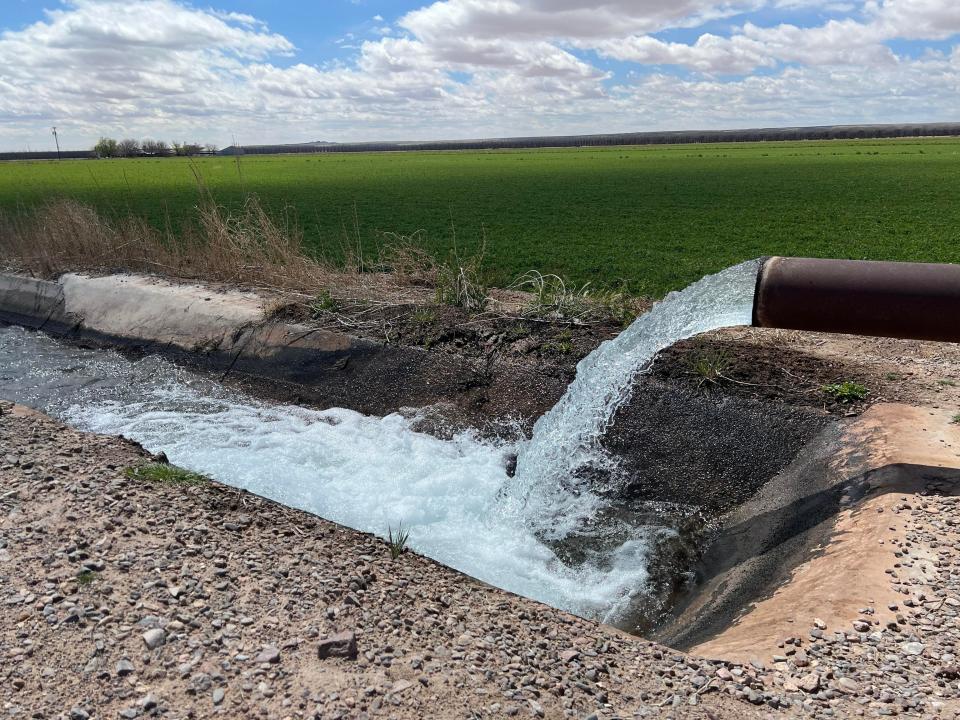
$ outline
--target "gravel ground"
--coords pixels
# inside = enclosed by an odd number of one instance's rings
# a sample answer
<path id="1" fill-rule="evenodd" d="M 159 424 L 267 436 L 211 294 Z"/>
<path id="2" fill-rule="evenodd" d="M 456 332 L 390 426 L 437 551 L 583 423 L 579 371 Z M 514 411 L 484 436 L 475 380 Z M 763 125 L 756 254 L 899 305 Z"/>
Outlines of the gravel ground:
<path id="1" fill-rule="evenodd" d="M 940 713 L 951 718 L 960 707 L 955 643 L 960 635 L 960 558 L 956 498 L 933 495 L 899 506 L 890 523 L 902 531 L 891 551 L 889 577 L 903 597 L 895 624 L 878 626 L 869 609 L 843 629 L 812 627 L 785 641 L 781 655 L 744 665 L 695 658 L 489 587 L 410 552 L 393 561 L 384 541 L 218 484 L 175 486 L 127 478 L 124 469 L 150 461 L 145 451 L 124 440 L 83 434 L 8 403 L 0 403 L 0 709 L 9 718 L 280 718 L 683 717 L 722 718 L 780 715 L 855 716 Z M 922 545 L 921 561 L 934 569 L 926 585 L 900 584 L 896 569 L 910 563 Z"/>

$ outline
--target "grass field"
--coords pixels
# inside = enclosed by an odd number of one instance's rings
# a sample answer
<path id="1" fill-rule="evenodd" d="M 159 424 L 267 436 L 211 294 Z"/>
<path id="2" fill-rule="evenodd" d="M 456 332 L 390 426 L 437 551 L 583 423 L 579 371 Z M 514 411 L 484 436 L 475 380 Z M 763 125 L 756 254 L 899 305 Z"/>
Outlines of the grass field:
<path id="1" fill-rule="evenodd" d="M 529 269 L 558 273 L 572 281 L 609 285 L 624 281 L 630 290 L 657 296 L 738 261 L 766 254 L 960 262 L 960 139 L 912 139 L 520 151 L 248 156 L 237 162 L 231 158 L 125 160 L 0 163 L 0 210 L 19 213 L 54 197 L 72 197 L 92 204 L 105 213 L 145 215 L 153 225 L 179 227 L 191 220 L 199 194 L 194 172 L 198 170 L 216 201 L 229 207 L 239 205 L 247 193 L 256 193 L 273 214 L 292 207 L 309 245 L 334 254 L 359 236 L 368 254 L 374 252 L 385 231 L 407 234 L 420 230 L 425 248 L 441 256 L 456 243 L 463 255 L 475 251 L 486 237 L 486 259 L 494 282 L 504 286 Z"/>

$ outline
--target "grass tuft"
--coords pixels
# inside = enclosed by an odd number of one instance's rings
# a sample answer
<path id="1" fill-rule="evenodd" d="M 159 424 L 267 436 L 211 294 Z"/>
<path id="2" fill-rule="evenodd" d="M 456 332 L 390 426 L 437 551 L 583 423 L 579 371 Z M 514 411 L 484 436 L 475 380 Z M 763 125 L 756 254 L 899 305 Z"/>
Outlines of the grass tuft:
<path id="1" fill-rule="evenodd" d="M 726 376 L 733 364 L 733 359 L 726 350 L 716 350 L 707 348 L 698 350 L 694 353 L 688 362 L 689 366 L 689 372 L 697 377 L 698 387 L 702 387 L 705 383 L 716 384 Z"/>
<path id="2" fill-rule="evenodd" d="M 482 312 L 489 303 L 489 287 L 485 279 L 482 263 L 482 253 L 463 259 L 454 252 L 447 260 L 437 266 L 435 281 L 435 298 L 438 303 L 459 307 L 471 312 Z"/>
<path id="3" fill-rule="evenodd" d="M 341 304 L 337 299 L 333 297 L 329 291 L 324 289 L 319 292 L 310 306 L 311 315 L 315 318 L 329 312 L 336 312 L 340 309 Z"/>
<path id="4" fill-rule="evenodd" d="M 868 388 L 861 384 L 850 381 L 843 381 L 845 382 L 823 385 L 822 392 L 840 404 L 848 404 L 865 400 L 869 392 Z"/>
<path id="5" fill-rule="evenodd" d="M 95 573 L 90 570 L 83 570 L 76 576 L 76 580 L 79 585 L 82 586 L 88 585 L 92 583 L 96 577 Z"/>
<path id="6" fill-rule="evenodd" d="M 152 463 L 145 465 L 127 468 L 124 473 L 127 478 L 135 480 L 141 480 L 165 485 L 178 486 L 194 486 L 206 484 L 210 481 L 206 476 L 183 469 L 174 465 L 159 463 Z"/>
<path id="7" fill-rule="evenodd" d="M 403 529 L 401 522 L 395 533 L 392 526 L 388 527 L 388 543 L 392 559 L 396 560 L 405 552 L 407 542 L 409 538 L 409 531 Z"/>

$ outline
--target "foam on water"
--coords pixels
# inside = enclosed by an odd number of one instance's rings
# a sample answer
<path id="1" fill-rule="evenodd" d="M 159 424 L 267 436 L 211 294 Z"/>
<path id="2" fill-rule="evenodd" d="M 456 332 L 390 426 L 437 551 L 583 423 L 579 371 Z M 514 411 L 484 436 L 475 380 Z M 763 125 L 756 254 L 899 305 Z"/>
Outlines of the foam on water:
<path id="1" fill-rule="evenodd" d="M 481 440 L 467 432 L 447 441 L 414 431 L 412 421 L 397 414 L 377 419 L 342 409 L 318 411 L 257 401 L 152 356 L 134 363 L 113 352 L 85 350 L 63 345 L 45 336 L 14 328 L 0 329 L 0 396 L 35 406 L 86 430 L 130 437 L 153 451 L 164 451 L 172 462 L 286 504 L 379 536 L 401 523 L 410 530 L 411 548 L 494 585 L 588 617 L 617 622 L 644 591 L 652 539 L 671 531 L 642 521 L 613 530 L 590 523 L 601 510 L 601 501 L 580 479 L 584 468 L 611 467 L 598 444 L 619 405 L 627 398 L 633 378 L 659 350 L 681 338 L 722 326 L 748 322 L 756 262 L 737 266 L 667 297 L 616 339 L 604 344 L 579 364 L 577 378 L 559 404 L 537 423 L 532 440 L 517 446 Z M 569 536 L 603 538 L 573 564 L 564 564 L 555 553 L 557 542 Z M 520 454 L 516 478 L 507 478 L 503 457 L 512 451 Z"/>
<path id="2" fill-rule="evenodd" d="M 750 324 L 759 261 L 751 260 L 703 278 L 680 292 L 672 292 L 617 337 L 605 342 L 578 364 L 576 376 L 561 400 L 535 424 L 531 441 L 521 448 L 518 458 L 516 476 L 520 480 L 505 490 L 505 501 L 517 515 L 531 517 L 541 536 L 561 537 L 575 531 L 602 507 L 602 500 L 581 480 L 600 470 L 608 482 L 615 481 L 616 461 L 602 450 L 601 441 L 620 406 L 629 399 L 636 376 L 647 368 L 658 352 L 680 340 L 718 328 Z M 579 490 L 574 496 L 569 490 L 571 485 Z"/>

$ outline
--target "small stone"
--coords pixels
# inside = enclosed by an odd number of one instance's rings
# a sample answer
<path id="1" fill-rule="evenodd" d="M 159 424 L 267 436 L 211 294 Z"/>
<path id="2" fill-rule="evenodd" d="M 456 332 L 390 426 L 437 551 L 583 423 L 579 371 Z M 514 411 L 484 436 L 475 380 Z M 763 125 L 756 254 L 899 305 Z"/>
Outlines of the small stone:
<path id="1" fill-rule="evenodd" d="M 909 642 L 903 644 L 902 648 L 903 652 L 909 655 L 919 655 L 923 654 L 925 647 L 922 643 L 916 642 Z"/>
<path id="2" fill-rule="evenodd" d="M 164 644 L 166 639 L 166 633 L 161 628 L 154 628 L 143 633 L 143 639 L 148 648 L 152 650 Z"/>
<path id="3" fill-rule="evenodd" d="M 854 630 L 858 632 L 868 632 L 871 628 L 870 623 L 862 620 L 857 620 L 852 623 Z"/>
<path id="4" fill-rule="evenodd" d="M 859 693 L 860 689 L 859 683 L 847 677 L 843 677 L 838 680 L 838 686 L 842 692 L 850 694 L 855 694 Z"/>
<path id="5" fill-rule="evenodd" d="M 390 690 L 390 694 L 396 694 L 401 693 L 413 687 L 413 683 L 405 679 L 401 679 L 393 683 Z"/>
<path id="6" fill-rule="evenodd" d="M 274 646 L 267 646 L 254 658 L 254 662 L 258 664 L 265 663 L 277 663 L 280 659 L 280 654 L 278 649 Z"/>
<path id="7" fill-rule="evenodd" d="M 318 659 L 325 659 L 331 657 L 342 657 L 350 659 L 356 659 L 357 655 L 357 645 L 355 633 L 351 631 L 346 631 L 328 637 L 321 640 L 318 645 Z"/>
<path id="8" fill-rule="evenodd" d="M 540 718 L 544 717 L 544 710 L 542 706 L 536 701 L 532 699 L 528 701 L 530 706 L 531 711 L 535 717 L 539 717 Z"/>
<path id="9" fill-rule="evenodd" d="M 221 688 L 216 688 L 212 694 L 212 700 L 214 705 L 220 705 L 223 701 L 225 697 L 225 691 Z"/>
<path id="10" fill-rule="evenodd" d="M 123 677 L 133 673 L 135 670 L 134 665 L 129 660 L 124 658 L 117 662 L 115 669 L 117 676 Z"/>
<path id="11" fill-rule="evenodd" d="M 798 682 L 799 687 L 806 692 L 811 693 L 816 692 L 820 686 L 820 677 L 815 673 L 810 673 L 800 678 Z"/>
<path id="12" fill-rule="evenodd" d="M 70 720 L 89 720 L 90 715 L 87 711 L 79 707 L 75 707 L 70 710 Z"/>

